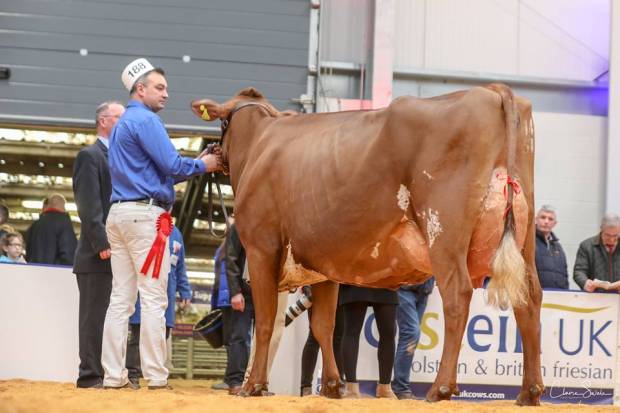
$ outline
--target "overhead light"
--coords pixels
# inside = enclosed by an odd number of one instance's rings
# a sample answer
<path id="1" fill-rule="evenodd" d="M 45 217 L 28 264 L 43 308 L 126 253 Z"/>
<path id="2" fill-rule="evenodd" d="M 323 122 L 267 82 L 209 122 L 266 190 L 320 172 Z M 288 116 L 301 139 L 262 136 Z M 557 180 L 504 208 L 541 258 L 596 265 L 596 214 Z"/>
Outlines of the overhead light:
<path id="1" fill-rule="evenodd" d="M 11 74 L 10 68 L 6 67 L 0 67 L 0 79 L 9 79 Z"/>
<path id="2" fill-rule="evenodd" d="M 42 207 L 42 202 L 41 200 L 37 201 L 33 200 L 25 200 L 23 201 L 22 202 L 22 207 L 29 209 L 36 209 L 40 210 Z"/>

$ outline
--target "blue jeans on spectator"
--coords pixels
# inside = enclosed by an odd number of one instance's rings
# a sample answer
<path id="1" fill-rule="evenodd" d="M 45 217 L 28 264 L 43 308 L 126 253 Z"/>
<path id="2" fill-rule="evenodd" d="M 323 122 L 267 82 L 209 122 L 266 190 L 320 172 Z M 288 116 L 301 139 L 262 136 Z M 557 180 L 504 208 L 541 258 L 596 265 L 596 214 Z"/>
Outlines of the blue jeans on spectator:
<path id="1" fill-rule="evenodd" d="M 414 353 L 420 338 L 420 325 L 427 303 L 429 293 L 424 288 L 412 289 L 405 287 L 398 290 L 399 303 L 397 311 L 397 322 L 399 333 L 398 341 L 394 365 L 394 379 L 392 383 L 392 390 L 396 395 L 408 393 L 411 393 L 410 380 L 410 374 Z"/>

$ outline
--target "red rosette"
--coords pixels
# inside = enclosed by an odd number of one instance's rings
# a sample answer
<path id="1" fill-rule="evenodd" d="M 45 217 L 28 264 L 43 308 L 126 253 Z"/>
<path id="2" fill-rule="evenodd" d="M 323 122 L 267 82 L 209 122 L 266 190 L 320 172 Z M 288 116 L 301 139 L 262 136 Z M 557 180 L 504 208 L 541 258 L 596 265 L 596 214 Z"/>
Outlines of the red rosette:
<path id="1" fill-rule="evenodd" d="M 172 217 L 169 212 L 163 212 L 158 218 L 156 224 L 157 233 L 155 239 L 151 248 L 140 271 L 142 274 L 147 275 L 148 271 L 154 260 L 154 265 L 152 277 L 158 280 L 162 262 L 165 251 L 167 239 L 172 232 L 173 228 Z"/>

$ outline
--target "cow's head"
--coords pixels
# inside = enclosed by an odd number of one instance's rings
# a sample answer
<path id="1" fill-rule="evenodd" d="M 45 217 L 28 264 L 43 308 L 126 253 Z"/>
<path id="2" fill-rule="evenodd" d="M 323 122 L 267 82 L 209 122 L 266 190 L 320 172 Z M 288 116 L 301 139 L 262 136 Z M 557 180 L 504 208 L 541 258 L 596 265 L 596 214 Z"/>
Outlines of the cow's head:
<path id="1" fill-rule="evenodd" d="M 277 111 L 264 97 L 259 90 L 252 87 L 248 87 L 238 92 L 236 96 L 221 104 L 209 99 L 194 100 L 191 104 L 192 111 L 199 117 L 206 121 L 213 121 L 217 119 L 223 120 L 227 119 L 232 111 L 241 104 L 248 102 L 256 102 L 261 104 L 271 115 L 275 117 L 284 115 L 284 113 Z"/>

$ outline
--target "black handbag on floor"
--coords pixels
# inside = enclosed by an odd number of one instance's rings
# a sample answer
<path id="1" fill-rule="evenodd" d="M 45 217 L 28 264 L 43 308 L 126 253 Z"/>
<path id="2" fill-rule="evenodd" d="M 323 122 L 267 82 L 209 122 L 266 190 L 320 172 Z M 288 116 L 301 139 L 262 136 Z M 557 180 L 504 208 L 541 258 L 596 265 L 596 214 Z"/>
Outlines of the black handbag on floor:
<path id="1" fill-rule="evenodd" d="M 222 347 L 224 343 L 223 336 L 223 313 L 221 309 L 215 309 L 210 311 L 207 315 L 194 326 L 193 331 L 198 333 L 214 348 Z"/>

